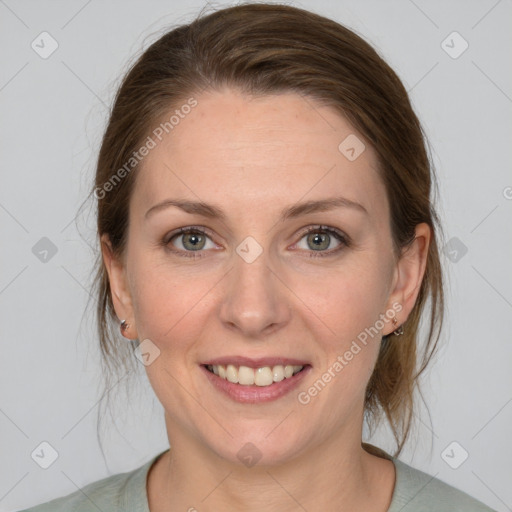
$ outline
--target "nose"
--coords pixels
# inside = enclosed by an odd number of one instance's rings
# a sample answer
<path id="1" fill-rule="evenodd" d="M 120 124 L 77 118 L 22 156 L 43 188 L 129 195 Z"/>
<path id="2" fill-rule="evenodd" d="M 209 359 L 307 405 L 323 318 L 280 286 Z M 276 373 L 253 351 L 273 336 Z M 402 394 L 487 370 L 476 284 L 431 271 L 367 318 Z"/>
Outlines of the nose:
<path id="1" fill-rule="evenodd" d="M 259 339 L 282 328 L 291 320 L 291 310 L 287 295 L 288 289 L 277 275 L 276 271 L 270 268 L 267 256 L 264 251 L 255 261 L 249 263 L 236 254 L 234 256 L 234 267 L 228 274 L 224 290 L 224 294 L 220 309 L 220 318 L 225 327 L 236 331 L 245 338 Z"/>

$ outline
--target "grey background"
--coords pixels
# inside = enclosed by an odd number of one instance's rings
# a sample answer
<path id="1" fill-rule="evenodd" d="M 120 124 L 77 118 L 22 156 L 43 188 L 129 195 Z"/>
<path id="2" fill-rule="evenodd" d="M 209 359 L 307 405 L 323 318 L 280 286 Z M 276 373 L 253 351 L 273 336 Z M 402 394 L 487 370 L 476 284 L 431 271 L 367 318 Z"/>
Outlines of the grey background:
<path id="1" fill-rule="evenodd" d="M 110 395 L 120 405 L 103 436 L 107 466 L 99 448 L 96 433 L 96 416 L 101 395 L 99 357 L 92 315 L 82 315 L 89 297 L 90 267 L 94 253 L 94 220 L 89 207 L 77 217 L 77 210 L 89 191 L 97 152 L 109 105 L 128 62 L 169 26 L 189 20 L 205 5 L 203 1 L 28 1 L 0 0 L 0 30 L 2 65 L 0 77 L 0 137 L 1 159 L 0 220 L 2 243 L 0 266 L 1 363 L 0 376 L 0 511 L 13 511 L 66 494 L 107 475 L 135 469 L 168 446 L 161 407 L 154 397 L 142 369 L 128 401 Z M 452 254 L 447 251 L 442 264 L 449 275 L 447 324 L 441 341 L 443 347 L 422 383 L 428 410 L 422 407 L 417 418 L 418 429 L 400 459 L 463 490 L 501 512 L 512 509 L 512 447 L 510 440 L 512 413 L 512 270 L 512 175 L 511 171 L 512 75 L 510 64 L 512 6 L 510 0 L 454 1 L 306 1 L 293 3 L 343 22 L 372 42 L 404 81 L 431 142 L 440 182 L 439 208 Z M 60 46 L 48 59 L 41 58 L 30 45 L 42 31 L 48 31 Z M 49 469 L 42 469 L 30 455 L 45 440 L 59 453 Z M 452 459 L 461 457 L 461 446 L 470 456 L 455 470 L 447 464 L 445 448 L 456 441 Z M 369 441 L 391 451 L 393 445 L 388 429 L 383 428 Z M 456 59 L 445 52 L 447 43 L 457 53 L 462 47 L 461 39 L 445 39 L 456 30 L 470 46 Z M 50 239 L 57 253 L 36 257 L 43 237 Z"/>

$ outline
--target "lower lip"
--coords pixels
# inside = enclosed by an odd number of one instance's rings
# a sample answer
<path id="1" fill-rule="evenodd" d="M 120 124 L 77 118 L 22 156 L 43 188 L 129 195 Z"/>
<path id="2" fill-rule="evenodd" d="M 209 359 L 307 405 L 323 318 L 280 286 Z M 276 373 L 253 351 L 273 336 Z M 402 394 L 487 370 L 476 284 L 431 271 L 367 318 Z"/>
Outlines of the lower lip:
<path id="1" fill-rule="evenodd" d="M 295 388 L 296 388 L 311 368 L 309 365 L 304 367 L 301 371 L 289 378 L 286 378 L 279 382 L 275 382 L 268 386 L 243 385 L 232 383 L 216 375 L 203 366 L 201 368 L 211 383 L 219 390 L 233 400 L 242 403 L 261 403 L 276 400 L 291 392 Z"/>

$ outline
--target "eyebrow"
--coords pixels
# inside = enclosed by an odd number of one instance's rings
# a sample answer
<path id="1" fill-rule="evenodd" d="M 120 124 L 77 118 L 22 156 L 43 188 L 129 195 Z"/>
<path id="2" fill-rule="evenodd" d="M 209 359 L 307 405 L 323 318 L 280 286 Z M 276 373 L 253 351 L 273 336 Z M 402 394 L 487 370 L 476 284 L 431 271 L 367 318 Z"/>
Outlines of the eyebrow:
<path id="1" fill-rule="evenodd" d="M 361 204 L 343 197 L 335 197 L 319 200 L 313 200 L 287 207 L 282 210 L 279 221 L 283 221 L 291 218 L 295 218 L 300 216 L 317 212 L 323 212 L 339 208 L 349 208 L 362 213 L 368 215 L 366 208 Z M 159 211 L 172 207 L 176 207 L 190 214 L 195 214 L 214 219 L 226 220 L 226 216 L 221 209 L 213 205 L 200 201 L 196 201 L 173 199 L 167 199 L 149 208 L 145 215 L 146 219 Z"/>

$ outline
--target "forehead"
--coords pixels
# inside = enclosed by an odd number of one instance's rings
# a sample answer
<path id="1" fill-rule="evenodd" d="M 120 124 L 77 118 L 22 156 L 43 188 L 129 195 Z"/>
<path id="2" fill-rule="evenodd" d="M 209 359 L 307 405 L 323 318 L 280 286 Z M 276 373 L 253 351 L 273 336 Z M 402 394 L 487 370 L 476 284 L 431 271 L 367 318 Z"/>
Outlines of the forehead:
<path id="1" fill-rule="evenodd" d="M 214 203 L 238 212 L 255 207 L 281 210 L 282 206 L 301 200 L 315 200 L 339 194 L 363 204 L 370 214 L 379 217 L 387 207 L 384 187 L 377 173 L 377 162 L 374 151 L 346 119 L 331 107 L 322 106 L 311 99 L 292 93 L 256 97 L 244 95 L 238 91 L 227 89 L 222 91 L 204 93 L 196 97 L 197 105 L 191 109 L 184 109 L 179 116 L 174 116 L 172 128 L 159 139 L 152 134 L 155 146 L 143 160 L 131 204 L 136 210 L 147 209 L 152 205 L 169 197 L 182 197 Z M 175 108 L 161 121 L 165 123 L 175 112 Z"/>

